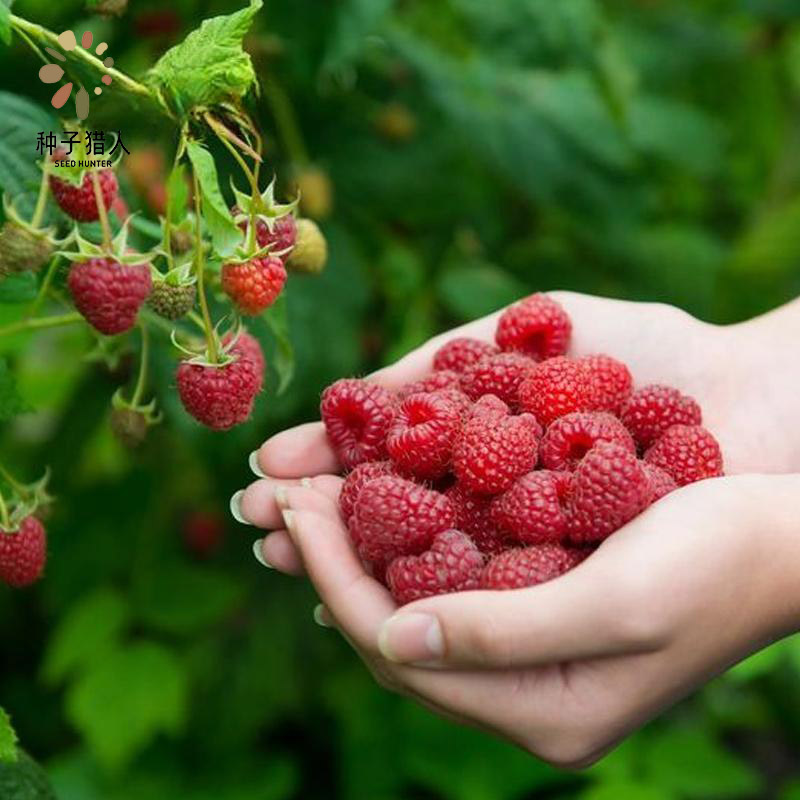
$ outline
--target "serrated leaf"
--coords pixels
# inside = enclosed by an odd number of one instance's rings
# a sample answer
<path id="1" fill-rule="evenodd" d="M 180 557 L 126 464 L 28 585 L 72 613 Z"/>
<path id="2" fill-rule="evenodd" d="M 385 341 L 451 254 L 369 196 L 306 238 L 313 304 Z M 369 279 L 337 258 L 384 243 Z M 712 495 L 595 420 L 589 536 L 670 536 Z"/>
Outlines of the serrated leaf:
<path id="1" fill-rule="evenodd" d="M 263 0 L 251 0 L 248 7 L 232 14 L 212 18 L 203 22 L 200 28 L 189 34 L 183 42 L 167 51 L 148 74 L 147 80 L 150 85 L 160 90 L 166 101 L 180 116 L 185 116 L 194 108 L 201 106 L 207 107 L 238 100 L 248 92 L 256 80 L 251 58 L 242 48 L 243 39 L 250 29 L 254 17 L 263 5 Z"/>
<path id="2" fill-rule="evenodd" d="M 11 372 L 5 360 L 0 359 L 0 422 L 4 422 L 30 410 L 30 408 L 19 393 L 15 377 Z"/>
<path id="3" fill-rule="evenodd" d="M 0 762 L 16 762 L 18 757 L 17 746 L 17 736 L 14 730 L 9 716 L 5 710 L 0 707 Z"/>
<path id="4" fill-rule="evenodd" d="M 278 396 L 288 388 L 293 378 L 295 369 L 295 361 L 294 350 L 290 335 L 287 309 L 285 296 L 281 295 L 272 307 L 267 310 L 262 316 L 276 340 L 277 350 L 273 365 L 278 375 L 279 383 L 277 391 Z"/>
<path id="5" fill-rule="evenodd" d="M 186 178 L 186 172 L 183 164 L 177 164 L 170 174 L 167 184 L 167 219 L 170 224 L 175 226 L 179 225 L 186 217 L 188 198 L 189 193 Z"/>
<path id="6" fill-rule="evenodd" d="M 200 186 L 202 198 L 202 215 L 205 221 L 216 252 L 223 257 L 232 255 L 236 247 L 242 240 L 242 234 L 236 225 L 221 192 L 216 165 L 210 152 L 200 143 L 192 141 L 187 144 L 187 153 L 191 161 Z"/>

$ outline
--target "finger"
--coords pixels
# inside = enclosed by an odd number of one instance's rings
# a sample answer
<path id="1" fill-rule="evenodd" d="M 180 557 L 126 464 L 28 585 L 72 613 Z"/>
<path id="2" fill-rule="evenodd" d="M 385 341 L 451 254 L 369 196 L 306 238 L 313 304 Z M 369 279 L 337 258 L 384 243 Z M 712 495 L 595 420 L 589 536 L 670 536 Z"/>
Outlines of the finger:
<path id="1" fill-rule="evenodd" d="M 278 478 L 297 479 L 308 476 L 340 473 L 342 469 L 337 457 L 328 440 L 324 426 L 320 421 L 301 425 L 279 433 L 267 440 L 258 451 L 257 462 L 264 474 Z"/>
<path id="2" fill-rule="evenodd" d="M 275 492 L 301 486 L 301 481 L 269 478 L 255 482 L 232 498 L 232 512 L 237 520 L 266 529 L 275 529 L 285 527 Z M 330 475 L 320 475 L 313 478 L 302 478 L 303 483 L 331 501 L 337 501 L 342 479 L 336 476 Z"/>
<path id="3" fill-rule="evenodd" d="M 277 530 L 254 542 L 253 546 L 255 558 L 264 566 L 292 576 L 301 576 L 305 574 L 304 568 L 298 552 L 291 540 L 286 530 Z"/>

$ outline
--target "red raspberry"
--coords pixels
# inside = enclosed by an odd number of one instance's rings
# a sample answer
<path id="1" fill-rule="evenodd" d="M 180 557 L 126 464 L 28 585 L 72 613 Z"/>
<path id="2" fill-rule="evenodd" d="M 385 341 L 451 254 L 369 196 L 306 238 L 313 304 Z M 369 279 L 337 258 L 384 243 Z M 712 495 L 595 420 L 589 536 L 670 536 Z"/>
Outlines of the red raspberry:
<path id="1" fill-rule="evenodd" d="M 222 288 L 242 314 L 257 315 L 272 306 L 282 291 L 287 279 L 287 273 L 282 259 L 275 256 L 268 256 L 261 258 L 256 258 L 243 262 L 232 262 L 223 265 L 221 273 Z"/>
<path id="2" fill-rule="evenodd" d="M 239 336 L 236 342 L 231 349 L 231 354 L 237 354 L 241 357 L 249 359 L 252 363 L 259 378 L 259 384 L 258 391 L 260 392 L 263 386 L 266 369 L 266 362 L 259 341 L 253 336 L 243 330 Z M 228 334 L 223 340 L 223 345 L 227 346 L 232 339 L 232 334 Z"/>
<path id="3" fill-rule="evenodd" d="M 389 391 L 379 385 L 356 379 L 342 379 L 331 385 L 323 392 L 320 409 L 329 439 L 344 469 L 349 470 L 364 462 L 386 459 L 386 435 L 394 417 L 395 409 L 395 398 Z"/>
<path id="4" fill-rule="evenodd" d="M 24 518 L 16 531 L 5 531 L 0 528 L 0 579 L 11 587 L 20 588 L 30 585 L 40 578 L 45 565 L 47 553 L 47 541 L 46 532 L 42 524 L 36 517 L 29 516 Z"/>
<path id="5" fill-rule="evenodd" d="M 369 481 L 362 489 L 356 500 L 353 514 L 350 519 L 351 536 L 363 558 L 376 564 L 386 563 L 397 556 L 418 554 L 428 549 L 435 535 L 454 526 L 455 514 L 452 503 L 444 495 L 408 480 L 394 476 L 385 476 Z"/>
<path id="6" fill-rule="evenodd" d="M 349 521 L 354 511 L 355 503 L 361 491 L 367 483 L 379 477 L 395 474 L 392 463 L 388 461 L 375 461 L 363 463 L 355 467 L 346 477 L 341 487 L 339 497 L 339 510 L 346 523 Z"/>
<path id="7" fill-rule="evenodd" d="M 450 370 L 444 370 L 435 372 L 426 378 L 410 383 L 404 385 L 398 391 L 398 396 L 401 400 L 413 394 L 438 391 L 448 389 L 458 389 L 460 385 L 460 377 L 458 373 Z"/>
<path id="8" fill-rule="evenodd" d="M 594 387 L 589 371 L 582 362 L 563 357 L 556 357 L 538 364 L 529 372 L 520 385 L 518 396 L 520 407 L 525 411 L 533 413 L 541 424 L 547 426 L 556 419 L 571 412 L 592 410 L 594 402 Z"/>
<path id="9" fill-rule="evenodd" d="M 526 544 L 538 544 L 549 541 L 560 541 L 564 536 L 567 523 L 567 518 L 564 503 L 570 488 L 570 478 L 568 474 L 542 470 L 529 473 L 520 478 L 505 492 L 493 500 L 491 510 L 491 517 L 497 527 L 509 531 L 516 540 Z"/>
<path id="10" fill-rule="evenodd" d="M 701 425 L 702 415 L 700 407 L 694 399 L 681 393 L 676 389 L 661 385 L 647 385 L 635 391 L 623 408 L 620 415 L 623 422 L 640 446 L 645 449 L 657 440 L 667 429 L 676 424 L 685 425 Z"/>
<path id="11" fill-rule="evenodd" d="M 459 389 L 455 388 L 449 388 L 445 389 L 435 390 L 432 394 L 447 400 L 456 407 L 462 418 L 466 417 L 472 410 L 473 404 L 469 397 Z"/>
<path id="12" fill-rule="evenodd" d="M 434 370 L 451 370 L 461 373 L 467 367 L 486 356 L 495 355 L 501 351 L 494 344 L 484 341 L 467 337 L 459 337 L 449 341 L 437 350 L 434 356 L 433 365 Z"/>
<path id="13" fill-rule="evenodd" d="M 538 545 L 508 550 L 492 558 L 483 570 L 481 578 L 481 588 L 495 590 L 519 589 L 538 585 L 556 578 L 571 570 L 586 557 L 583 554 L 555 543 L 547 543 Z"/>
<path id="14" fill-rule="evenodd" d="M 520 353 L 510 352 L 485 357 L 465 368 L 461 378 L 461 389 L 474 401 L 486 394 L 494 394 L 512 408 L 516 408 L 518 404 L 518 393 L 519 385 L 528 373 L 537 364 L 534 360 Z"/>
<path id="15" fill-rule="evenodd" d="M 151 271 L 149 265 L 123 265 L 111 258 L 94 258 L 74 264 L 69 271 L 68 285 L 78 310 L 96 330 L 107 335 L 115 335 L 128 331 L 135 325 L 138 312 L 152 290 Z"/>
<path id="16" fill-rule="evenodd" d="M 614 442 L 599 442 L 583 459 L 574 472 L 568 511 L 568 529 L 570 541 L 578 544 L 603 540 L 638 514 L 647 504 L 651 490 L 648 478 L 636 456 L 626 447 Z"/>
<path id="17" fill-rule="evenodd" d="M 457 530 L 448 530 L 436 535 L 430 549 L 420 555 L 400 557 L 392 561 L 386 573 L 387 584 L 396 602 L 402 605 L 427 597 L 454 592 L 479 589 L 484 556 L 467 535 Z"/>
<path id="18" fill-rule="evenodd" d="M 225 520 L 219 512 L 208 510 L 206 511 L 195 511 L 186 515 L 182 522 L 182 536 L 185 547 L 193 555 L 199 559 L 206 559 L 212 556 L 219 548 L 223 541 L 226 529 Z"/>
<path id="19" fill-rule="evenodd" d="M 80 187 L 52 175 L 49 178 L 50 189 L 57 204 L 67 215 L 79 222 L 94 222 L 99 220 L 99 215 L 92 176 L 90 172 L 85 172 Z M 114 204 L 118 194 L 118 183 L 115 173 L 110 169 L 99 170 L 98 174 L 104 206 L 109 212 Z M 54 161 L 66 158 L 66 152 L 57 150 L 52 157 Z"/>
<path id="20" fill-rule="evenodd" d="M 719 444 L 711 433 L 699 425 L 672 425 L 645 454 L 645 461 L 664 470 L 674 479 L 679 487 L 708 478 L 723 476 L 723 460 Z"/>
<path id="21" fill-rule="evenodd" d="M 505 491 L 516 479 L 534 468 L 538 457 L 538 440 L 541 430 L 533 415 L 504 416 L 479 404 L 477 413 L 473 413 L 465 423 L 455 443 L 453 453 L 453 470 L 460 482 L 473 492 L 485 494 L 495 494 Z"/>
<path id="22" fill-rule="evenodd" d="M 654 465 L 642 461 L 642 466 L 649 480 L 651 492 L 649 503 L 651 504 L 656 502 L 660 499 L 678 488 L 677 484 L 671 476 L 663 469 Z"/>
<path id="23" fill-rule="evenodd" d="M 500 317 L 496 332 L 496 342 L 502 351 L 519 351 L 539 361 L 565 354 L 569 345 L 572 328 L 570 318 L 560 304 L 543 294 L 534 294 L 507 309 Z"/>
<path id="24" fill-rule="evenodd" d="M 606 355 L 591 355 L 578 360 L 588 369 L 595 388 L 594 410 L 605 411 L 615 414 L 619 414 L 621 408 L 631 396 L 633 385 L 633 378 L 627 366 L 621 362 Z"/>
<path id="25" fill-rule="evenodd" d="M 462 413 L 460 407 L 447 398 L 433 393 L 420 393 L 408 396 L 398 408 L 386 438 L 386 447 L 390 457 L 400 472 L 409 473 L 420 478 L 433 480 L 441 477 L 447 473 L 451 460 L 454 440 L 462 425 Z"/>
<path id="26" fill-rule="evenodd" d="M 455 527 L 468 535 L 482 552 L 488 555 L 493 555 L 508 548 L 510 541 L 508 534 L 497 526 L 492 519 L 490 511 L 492 502 L 492 497 L 471 492 L 460 484 L 456 483 L 444 492 L 445 496 L 451 501 L 455 510 Z"/>
<path id="27" fill-rule="evenodd" d="M 573 412 L 557 419 L 547 429 L 540 445 L 540 459 L 543 466 L 551 470 L 574 470 L 580 461 L 595 444 L 602 441 L 616 442 L 635 454 L 636 447 L 632 437 L 623 424 L 613 415 L 603 412 Z"/>
<path id="28" fill-rule="evenodd" d="M 256 236 L 258 247 L 261 249 L 269 247 L 271 253 L 283 253 L 284 255 L 295 246 L 297 237 L 297 226 L 295 218 L 291 213 L 271 220 L 272 229 L 264 218 L 258 217 L 256 227 Z M 249 220 L 244 220 L 238 225 L 246 237 L 249 230 Z M 232 207 L 231 212 L 234 217 L 242 213 L 238 207 Z"/>
<path id="29" fill-rule="evenodd" d="M 509 406 L 499 398 L 491 393 L 483 396 L 473 404 L 469 416 L 498 417 L 502 418 L 510 415 L 510 411 Z M 541 426 L 537 435 L 541 436 Z"/>

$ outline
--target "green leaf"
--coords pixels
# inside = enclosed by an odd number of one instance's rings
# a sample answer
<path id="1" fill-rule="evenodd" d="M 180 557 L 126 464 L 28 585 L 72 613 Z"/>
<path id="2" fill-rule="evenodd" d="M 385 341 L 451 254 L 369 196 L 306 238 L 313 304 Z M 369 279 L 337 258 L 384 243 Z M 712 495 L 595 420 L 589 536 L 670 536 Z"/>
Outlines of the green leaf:
<path id="1" fill-rule="evenodd" d="M 203 22 L 200 28 L 189 34 L 185 40 L 165 53 L 149 73 L 147 82 L 161 91 L 168 104 L 181 116 L 185 116 L 193 109 L 201 106 L 208 107 L 238 100 L 249 91 L 256 79 L 250 56 L 242 50 L 242 40 L 249 30 L 256 13 L 263 7 L 263 0 L 251 0 L 248 7 L 230 15 L 214 17 Z"/>
<path id="2" fill-rule="evenodd" d="M 0 762 L 16 762 L 18 758 L 17 745 L 17 736 L 11 724 L 10 717 L 4 709 L 0 706 Z"/>
<path id="3" fill-rule="evenodd" d="M 122 649 L 118 649 L 93 662 L 70 689 L 66 698 L 66 715 L 83 735 L 98 761 L 109 770 L 120 770 L 159 733 L 176 733 L 185 720 L 187 697 L 187 677 L 179 661 L 169 649 L 153 642 L 142 641 Z"/>
<path id="4" fill-rule="evenodd" d="M 42 672 L 44 680 L 51 685 L 57 684 L 74 672 L 102 658 L 106 652 L 116 647 L 129 621 L 130 613 L 126 599 L 114 589 L 103 587 L 85 595 L 68 609 L 52 636 L 44 658 Z"/>
<path id="5" fill-rule="evenodd" d="M 168 199 L 167 210 L 167 220 L 172 225 L 177 226 L 186 219 L 186 212 L 189 193 L 186 178 L 186 172 L 183 164 L 176 164 L 169 177 L 167 184 L 167 195 Z"/>
<path id="6" fill-rule="evenodd" d="M 20 752 L 17 761 L 12 763 L 6 762 L 0 762 L 0 797 L 4 800 L 58 800 L 54 792 L 47 775 L 42 767 L 25 752 Z"/>
<path id="7" fill-rule="evenodd" d="M 771 673 L 785 660 L 792 649 L 792 645 L 797 646 L 793 639 L 789 639 L 774 644 L 757 652 L 735 666 L 726 673 L 727 678 L 739 683 L 747 682 Z"/>
<path id="8" fill-rule="evenodd" d="M 452 315 L 458 319 L 469 320 L 483 316 L 507 305 L 525 294 L 525 287 L 498 267 L 489 263 L 477 262 L 469 265 L 451 267 L 445 270 L 438 281 L 437 290 L 442 303 Z"/>
<path id="9" fill-rule="evenodd" d="M 277 349 L 273 364 L 279 379 L 277 394 L 282 394 L 288 387 L 293 379 L 295 368 L 295 356 L 289 330 L 289 324 L 285 296 L 282 294 L 275 303 L 262 316 L 276 340 Z"/>
<path id="10" fill-rule="evenodd" d="M 192 141 L 187 144 L 187 152 L 200 185 L 202 200 L 202 214 L 211 236 L 215 251 L 223 257 L 232 255 L 236 247 L 242 240 L 242 234 L 234 222 L 220 189 L 216 165 L 210 152 L 200 143 Z"/>
<path id="11" fill-rule="evenodd" d="M 602 783 L 594 786 L 579 795 L 579 800 L 678 800 L 678 796 L 666 789 L 631 781 L 621 781 Z"/>

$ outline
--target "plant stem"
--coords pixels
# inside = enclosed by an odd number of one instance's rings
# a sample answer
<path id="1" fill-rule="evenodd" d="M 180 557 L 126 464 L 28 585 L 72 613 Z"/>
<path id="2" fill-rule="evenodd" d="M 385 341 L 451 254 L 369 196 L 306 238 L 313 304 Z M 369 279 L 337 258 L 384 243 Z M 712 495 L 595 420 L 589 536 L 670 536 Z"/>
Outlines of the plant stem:
<path id="1" fill-rule="evenodd" d="M 307 149 L 291 103 L 288 97 L 274 77 L 269 77 L 264 82 L 264 90 L 271 108 L 274 119 L 291 161 L 300 166 L 306 166 L 310 161 Z"/>
<path id="2" fill-rule="evenodd" d="M 0 463 L 0 476 L 10 485 L 13 490 L 22 495 L 25 495 L 30 493 L 26 487 L 14 478 L 8 470 Z"/>
<path id="3" fill-rule="evenodd" d="M 93 169 L 91 174 L 101 227 L 103 235 L 103 245 L 106 250 L 110 252 L 112 247 L 113 237 L 110 225 L 107 211 L 103 197 L 99 176 L 99 173 Z"/>
<path id="4" fill-rule="evenodd" d="M 195 270 L 197 281 L 197 293 L 202 314 L 203 324 L 208 350 L 209 361 L 213 364 L 218 362 L 219 357 L 217 348 L 215 335 L 209 311 L 204 285 L 204 275 L 205 269 L 201 219 L 201 198 L 199 182 L 196 171 L 193 170 L 193 178 L 196 226 L 195 259 Z"/>
<path id="5" fill-rule="evenodd" d="M 33 301 L 27 313 L 28 318 L 34 317 L 37 313 L 48 293 L 60 261 L 60 256 L 55 255 L 51 260 L 43 280 L 36 297 Z"/>
<path id="6" fill-rule="evenodd" d="M 78 323 L 83 321 L 83 317 L 77 312 L 67 313 L 67 314 L 38 318 L 20 320 L 16 322 L 0 327 L 0 337 L 24 331 L 42 329 L 53 328 Z"/>
<path id="7" fill-rule="evenodd" d="M 148 365 L 149 345 L 149 333 L 146 324 L 140 323 L 142 341 L 141 345 L 140 364 L 139 372 L 132 400 L 132 406 L 139 406 L 145 386 Z"/>
<path id="8" fill-rule="evenodd" d="M 188 319 L 195 323 L 201 330 L 205 330 L 205 323 L 202 317 L 194 311 L 190 311 L 187 315 L 187 319 Z"/>
<path id="9" fill-rule="evenodd" d="M 49 177 L 46 170 L 43 168 L 39 192 L 35 209 L 31 224 L 35 228 L 39 228 L 43 219 L 46 207 L 49 189 Z"/>
<path id="10" fill-rule="evenodd" d="M 0 491 L 0 528 L 6 531 L 10 531 L 10 519 L 7 506 L 3 497 L 2 493 Z"/>

